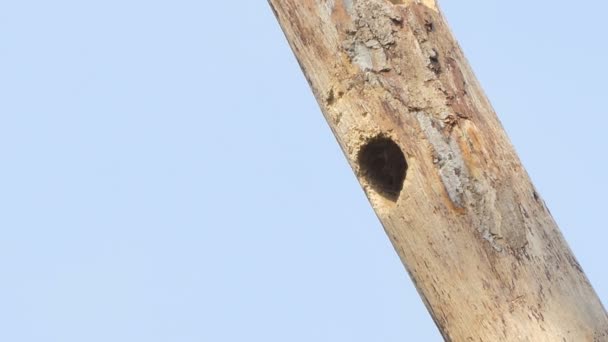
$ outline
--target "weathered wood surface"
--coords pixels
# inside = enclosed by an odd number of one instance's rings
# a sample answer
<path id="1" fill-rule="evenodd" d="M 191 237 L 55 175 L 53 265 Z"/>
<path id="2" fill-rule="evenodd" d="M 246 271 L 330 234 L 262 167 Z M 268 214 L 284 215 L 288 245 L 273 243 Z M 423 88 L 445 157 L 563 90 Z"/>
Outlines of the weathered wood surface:
<path id="1" fill-rule="evenodd" d="M 608 316 L 523 167 L 489 102 L 478 83 L 435 2 L 431 0 L 269 0 L 273 9 L 331 128 L 399 255 L 444 338 L 451 341 L 608 341 Z"/>

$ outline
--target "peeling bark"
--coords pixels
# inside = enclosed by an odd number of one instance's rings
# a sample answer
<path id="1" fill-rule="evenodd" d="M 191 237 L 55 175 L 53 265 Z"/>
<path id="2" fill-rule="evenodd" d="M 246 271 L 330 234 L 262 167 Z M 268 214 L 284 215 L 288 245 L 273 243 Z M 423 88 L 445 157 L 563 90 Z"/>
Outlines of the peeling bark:
<path id="1" fill-rule="evenodd" d="M 608 315 L 569 248 L 547 208 L 532 184 L 497 117 L 451 33 L 435 1 L 428 0 L 269 0 L 329 124 L 379 218 L 445 340 L 456 341 L 608 341 Z M 405 161 L 401 160 L 394 147 L 400 148 Z"/>

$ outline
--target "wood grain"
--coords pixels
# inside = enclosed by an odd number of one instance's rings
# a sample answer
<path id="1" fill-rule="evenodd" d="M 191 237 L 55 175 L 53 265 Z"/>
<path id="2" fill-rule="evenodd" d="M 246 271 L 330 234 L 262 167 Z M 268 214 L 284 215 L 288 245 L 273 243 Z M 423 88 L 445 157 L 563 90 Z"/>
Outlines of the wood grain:
<path id="1" fill-rule="evenodd" d="M 550 213 L 529 178 L 489 102 L 477 81 L 434 0 L 429 0 L 270 0 L 271 6 L 297 58 L 327 121 L 430 313 L 446 341 L 608 341 L 608 315 L 564 239 Z"/>

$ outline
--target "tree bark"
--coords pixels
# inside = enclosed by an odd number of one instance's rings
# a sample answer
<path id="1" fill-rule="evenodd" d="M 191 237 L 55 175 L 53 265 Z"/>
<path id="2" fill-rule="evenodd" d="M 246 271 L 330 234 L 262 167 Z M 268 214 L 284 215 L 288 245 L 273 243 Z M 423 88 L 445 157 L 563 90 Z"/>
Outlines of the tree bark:
<path id="1" fill-rule="evenodd" d="M 321 108 L 346 157 L 445 340 L 454 341 L 608 341 L 608 315 L 527 174 L 489 102 L 477 81 L 434 0 L 269 0 Z"/>

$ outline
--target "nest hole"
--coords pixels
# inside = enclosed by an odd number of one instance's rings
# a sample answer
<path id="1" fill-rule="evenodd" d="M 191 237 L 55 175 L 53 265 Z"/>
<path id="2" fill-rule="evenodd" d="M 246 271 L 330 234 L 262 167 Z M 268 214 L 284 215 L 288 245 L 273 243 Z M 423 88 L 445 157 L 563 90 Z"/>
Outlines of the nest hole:
<path id="1" fill-rule="evenodd" d="M 385 198 L 390 200 L 396 202 L 402 190 L 406 176 L 408 167 L 405 156 L 400 148 L 392 139 L 383 136 L 379 136 L 368 141 L 361 149 L 358 155 L 358 162 L 361 174 L 366 181 L 372 188 L 376 192 Z"/>

